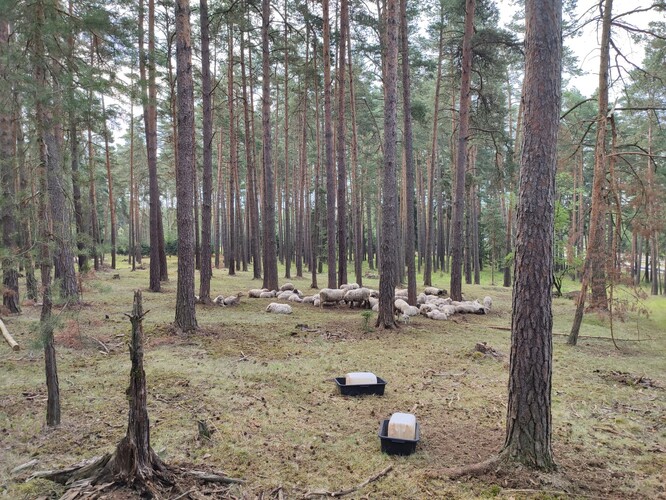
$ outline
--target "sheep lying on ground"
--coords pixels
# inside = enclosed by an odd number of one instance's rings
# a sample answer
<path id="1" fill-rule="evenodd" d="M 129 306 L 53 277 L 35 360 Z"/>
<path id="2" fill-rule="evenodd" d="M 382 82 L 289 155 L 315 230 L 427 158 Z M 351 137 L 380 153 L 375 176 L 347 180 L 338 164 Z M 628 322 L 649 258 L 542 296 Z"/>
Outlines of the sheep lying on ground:
<path id="1" fill-rule="evenodd" d="M 280 314 L 292 314 L 292 309 L 290 305 L 281 303 L 271 303 L 266 307 L 266 312 Z"/>
<path id="2" fill-rule="evenodd" d="M 459 302 L 453 301 L 452 304 L 456 309 L 456 313 L 477 314 L 486 314 L 486 308 L 481 304 L 477 301 L 467 301 Z"/>
<path id="3" fill-rule="evenodd" d="M 229 306 L 238 305 L 240 302 L 240 298 L 245 295 L 241 292 L 239 292 L 235 295 L 233 295 L 228 297 L 224 299 L 224 304 L 225 306 Z"/>
<path id="4" fill-rule="evenodd" d="M 314 295 L 310 296 L 306 296 L 302 298 L 302 303 L 308 303 L 312 304 L 316 301 L 315 300 L 319 298 L 318 295 Z"/>
<path id="5" fill-rule="evenodd" d="M 261 292 L 259 295 L 259 298 L 274 298 L 276 295 L 276 291 L 274 290 L 272 291 Z"/>
<path id="6" fill-rule="evenodd" d="M 447 291 L 446 290 L 430 286 L 424 289 L 425 296 L 426 295 L 434 295 L 436 296 L 447 295 Z"/>
<path id="7" fill-rule="evenodd" d="M 281 292 L 277 294 L 276 298 L 280 300 L 285 300 L 289 299 L 290 296 L 293 295 L 293 291 L 291 290 L 284 290 L 286 291 L 281 291 Z"/>
<path id="8" fill-rule="evenodd" d="M 249 298 L 261 298 L 261 294 L 270 291 L 266 288 L 262 288 L 264 289 L 253 289 L 249 290 L 248 295 Z"/>
<path id="9" fill-rule="evenodd" d="M 300 303 L 304 301 L 303 300 L 297 293 L 293 293 L 286 299 L 289 301 Z"/>
<path id="10" fill-rule="evenodd" d="M 371 290 L 367 288 L 363 287 L 348 290 L 344 295 L 343 301 L 351 306 L 349 307 L 353 307 L 356 305 L 360 308 L 370 308 L 370 304 Z"/>
<path id="11" fill-rule="evenodd" d="M 338 305 L 340 301 L 344 299 L 345 290 L 324 288 L 319 291 L 320 299 L 320 307 L 327 305 L 333 304 Z"/>
<path id="12" fill-rule="evenodd" d="M 448 314 L 437 309 L 434 310 L 430 312 L 428 312 L 426 316 L 430 319 L 439 320 L 447 320 L 449 316 Z"/>
<path id="13" fill-rule="evenodd" d="M 284 292 L 285 291 L 290 290 L 294 290 L 295 288 L 295 286 L 291 283 L 285 283 L 280 287 L 280 291 Z"/>
<path id="14" fill-rule="evenodd" d="M 223 306 L 225 305 L 224 302 L 225 298 L 221 295 L 218 295 L 212 302 L 219 306 Z"/>

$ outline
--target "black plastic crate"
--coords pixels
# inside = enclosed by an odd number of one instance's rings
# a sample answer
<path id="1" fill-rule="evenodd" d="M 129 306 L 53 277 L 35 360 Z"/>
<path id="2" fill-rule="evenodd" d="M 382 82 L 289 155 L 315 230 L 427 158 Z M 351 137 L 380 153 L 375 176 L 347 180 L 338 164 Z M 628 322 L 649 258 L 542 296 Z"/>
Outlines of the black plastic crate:
<path id="1" fill-rule="evenodd" d="M 342 395 L 356 396 L 361 395 L 383 395 L 385 390 L 386 381 L 377 376 L 377 384 L 371 384 L 346 385 L 346 377 L 336 377 L 335 381 Z"/>
<path id="2" fill-rule="evenodd" d="M 389 419 L 386 419 L 380 422 L 380 426 L 378 434 L 381 442 L 381 451 L 390 455 L 409 455 L 415 452 L 416 446 L 420 439 L 420 429 L 418 421 L 415 426 L 415 440 L 397 439 L 388 436 L 388 431 Z"/>

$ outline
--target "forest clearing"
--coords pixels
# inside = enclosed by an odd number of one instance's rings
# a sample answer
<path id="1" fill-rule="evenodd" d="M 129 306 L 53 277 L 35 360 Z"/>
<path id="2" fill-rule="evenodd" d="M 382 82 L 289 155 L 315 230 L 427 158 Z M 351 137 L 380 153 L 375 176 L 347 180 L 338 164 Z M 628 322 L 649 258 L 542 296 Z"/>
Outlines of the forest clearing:
<path id="1" fill-rule="evenodd" d="M 448 469 L 484 460 L 500 449 L 504 440 L 510 330 L 510 288 L 492 285 L 485 274 L 481 284 L 464 287 L 467 298 L 493 296 L 493 309 L 486 315 L 465 315 L 437 322 L 418 315 L 395 331 L 368 330 L 361 310 L 343 306 L 320 309 L 308 304 L 291 304 L 295 312 L 287 317 L 264 312 L 271 299 L 243 298 L 236 307 L 196 306 L 201 329 L 185 336 L 173 333 L 174 283 L 165 283 L 161 293 L 144 293 L 145 362 L 152 447 L 166 463 L 201 470 L 215 470 L 246 481 L 240 485 L 197 486 L 196 481 L 183 490 L 194 489 L 190 498 L 302 498 L 319 491 L 335 492 L 354 487 L 392 466 L 385 475 L 348 495 L 353 498 L 473 498 L 494 496 L 524 498 L 663 498 L 666 464 L 666 337 L 666 309 L 660 296 L 633 303 L 650 309 L 650 317 L 627 312 L 613 323 L 619 351 L 609 339 L 609 319 L 586 314 L 577 347 L 565 344 L 575 305 L 571 299 L 554 298 L 553 443 L 558 472 L 540 473 L 518 468 L 513 473 L 449 480 Z M 14 353 L 4 342 L 0 347 L 0 413 L 1 444 L 0 496 L 17 499 L 58 498 L 65 487 L 42 479 L 23 482 L 33 471 L 63 468 L 113 449 L 127 427 L 128 340 L 133 289 L 145 287 L 148 270 L 130 271 L 123 264 L 119 270 L 94 273 L 83 278 L 82 305 L 67 309 L 53 308 L 59 320 L 55 335 L 62 405 L 62 423 L 52 430 L 45 425 L 44 369 L 37 325 L 40 307 L 25 305 L 21 316 L 5 317 L 6 325 L 23 350 Z M 379 452 L 378 423 L 395 411 L 412 411 L 420 421 L 422 437 L 414 455 L 396 458 Z M 352 397 L 340 396 L 332 378 L 354 370 L 372 370 L 387 381 L 385 396 Z M 258 286 L 250 271 L 230 277 L 216 270 L 212 280 L 212 292 L 226 295 Z M 474 352 L 476 342 L 486 342 L 504 356 L 497 359 Z M 204 421 L 212 433 L 209 440 L 199 434 L 198 421 Z M 36 464 L 15 474 L 11 470 L 32 460 Z M 289 280 L 307 292 L 309 280 Z M 104 498 L 130 498 L 125 490 Z M 565 281 L 565 292 L 577 284 Z"/>

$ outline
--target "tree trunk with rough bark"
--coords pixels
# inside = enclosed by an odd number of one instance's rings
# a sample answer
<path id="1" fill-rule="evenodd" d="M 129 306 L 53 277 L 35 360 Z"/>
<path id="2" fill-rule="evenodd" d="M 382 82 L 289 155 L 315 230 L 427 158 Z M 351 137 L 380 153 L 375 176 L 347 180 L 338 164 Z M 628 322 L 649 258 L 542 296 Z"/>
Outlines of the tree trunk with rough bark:
<path id="1" fill-rule="evenodd" d="M 537 469 L 552 470 L 555 466 L 552 449 L 551 389 L 552 385 L 552 286 L 555 176 L 557 164 L 557 138 L 559 121 L 561 90 L 561 0 L 526 0 L 526 52 L 524 102 L 524 129 L 517 220 L 515 268 L 512 317 L 512 337 L 509 376 L 506 439 L 501 456 Z"/>
<path id="2" fill-rule="evenodd" d="M 324 75 L 324 131 L 326 178 L 326 196 L 327 244 L 328 288 L 337 288 L 336 261 L 336 233 L 335 210 L 335 200 L 336 196 L 334 170 L 332 116 L 331 91 L 330 21 L 329 12 L 329 0 L 322 0 L 323 18 L 323 53 Z"/>
<path id="3" fill-rule="evenodd" d="M 452 188 L 453 200 L 452 209 L 452 225 L 450 295 L 452 299 L 458 301 L 462 300 L 462 270 L 464 201 L 467 148 L 469 137 L 469 127 L 471 96 L 472 40 L 474 29 L 474 22 L 475 0 L 466 0 L 465 13 L 465 22 L 462 52 L 462 73 L 459 110 L 459 124 L 456 165 Z"/>
<path id="4" fill-rule="evenodd" d="M 2 225 L 2 236 L 3 256 L 2 261 L 3 283 L 3 305 L 12 313 L 20 313 L 18 272 L 18 261 L 16 257 L 18 252 L 16 232 L 16 219 L 17 211 L 15 195 L 16 169 L 16 139 L 12 125 L 13 113 L 13 107 L 9 101 L 13 96 L 12 92 L 6 91 L 0 99 L 0 184 L 2 191 L 2 197 L 0 201 Z M 9 50 L 9 23 L 4 19 L 0 19 L 0 78 L 6 77 L 9 70 L 5 65 L 6 54 Z"/>
<path id="5" fill-rule="evenodd" d="M 345 80 L 347 48 L 349 29 L 349 13 L 348 0 L 340 0 L 339 6 L 340 12 L 340 29 L 336 78 L 337 104 L 336 116 L 337 120 L 336 138 L 337 172 L 337 232 L 338 254 L 338 286 L 347 283 L 347 178 L 346 151 L 346 124 L 345 101 Z"/>
<path id="6" fill-rule="evenodd" d="M 210 302 L 210 286 L 212 275 L 211 250 L 211 239 L 212 193 L 213 189 L 212 182 L 213 113 L 212 106 L 212 88 L 210 66 L 210 23 L 208 13 L 208 0 L 200 0 L 201 55 L 202 69 L 201 84 L 203 115 L 202 120 L 203 146 L 203 189 L 202 214 L 200 283 L 199 300 L 203 302 Z"/>
<path id="7" fill-rule="evenodd" d="M 111 268 L 116 270 L 116 234 L 117 222 L 116 217 L 115 202 L 113 194 L 113 180 L 111 168 L 111 163 L 108 137 L 109 133 L 107 125 L 104 101 L 104 96 L 102 96 L 102 113 L 104 117 L 104 130 L 105 156 L 105 161 L 107 173 L 107 179 L 109 203 L 110 215 L 111 257 Z"/>
<path id="8" fill-rule="evenodd" d="M 274 177 L 272 162 L 272 145 L 270 117 L 271 109 L 270 82 L 270 61 L 269 38 L 270 14 L 270 0 L 262 0 L 262 74 L 263 78 L 262 87 L 262 115 L 263 137 L 263 167 L 264 189 L 262 198 L 263 228 L 263 246 L 264 272 L 263 287 L 273 290 L 278 290 L 277 255 L 275 241 L 275 210 Z"/>
<path id="9" fill-rule="evenodd" d="M 439 52 L 438 59 L 437 75 L 435 85 L 435 89 L 432 132 L 430 154 L 428 162 L 428 174 L 426 230 L 425 239 L 425 258 L 424 277 L 423 281 L 425 286 L 432 286 L 433 251 L 434 245 L 433 241 L 435 236 L 434 195 L 435 178 L 437 159 L 438 128 L 439 116 L 439 99 L 441 86 L 442 72 L 442 65 L 444 46 L 444 8 L 441 6 L 440 14 Z"/>
<path id="10" fill-rule="evenodd" d="M 190 9 L 188 0 L 177 0 L 175 9 L 176 15 L 177 93 L 178 115 L 178 162 L 176 166 L 177 216 L 178 242 L 178 272 L 175 320 L 175 325 L 185 332 L 191 332 L 197 328 L 194 292 L 194 211 L 194 183 L 194 108 L 190 27 Z"/>
<path id="11" fill-rule="evenodd" d="M 380 254 L 379 313 L 377 319 L 376 326 L 385 329 L 392 329 L 397 327 L 394 314 L 394 303 L 397 267 L 395 243 L 397 237 L 398 201 L 396 169 L 397 129 L 397 87 L 398 65 L 399 9 L 398 0 L 387 0 L 386 4 L 385 35 L 386 48 L 384 90 L 384 167 L 382 184 L 383 196 L 381 207 L 382 213 L 382 224 Z"/>

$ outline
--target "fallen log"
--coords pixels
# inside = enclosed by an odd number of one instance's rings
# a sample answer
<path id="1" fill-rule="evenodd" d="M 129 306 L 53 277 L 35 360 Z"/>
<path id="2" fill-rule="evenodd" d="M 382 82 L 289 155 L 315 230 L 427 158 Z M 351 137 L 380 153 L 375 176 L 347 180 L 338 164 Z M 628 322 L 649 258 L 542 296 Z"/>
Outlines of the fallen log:
<path id="1" fill-rule="evenodd" d="M 19 351 L 20 347 L 10 334 L 2 320 L 0 320 L 0 329 L 2 332 L 2 334 L 5 339 L 10 346 L 14 351 Z"/>

